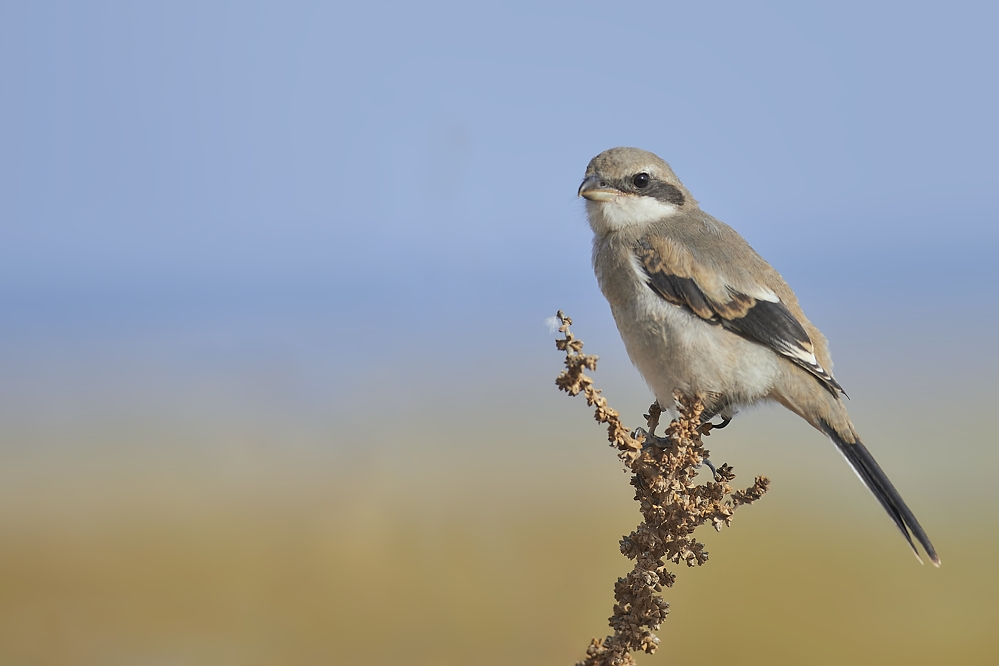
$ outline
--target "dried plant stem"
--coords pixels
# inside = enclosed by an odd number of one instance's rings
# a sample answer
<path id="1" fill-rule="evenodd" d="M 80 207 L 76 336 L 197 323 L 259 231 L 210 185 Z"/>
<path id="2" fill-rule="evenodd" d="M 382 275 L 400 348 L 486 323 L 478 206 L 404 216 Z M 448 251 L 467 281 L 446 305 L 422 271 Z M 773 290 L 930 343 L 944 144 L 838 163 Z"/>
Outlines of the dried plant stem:
<path id="1" fill-rule="evenodd" d="M 595 408 L 595 420 L 608 426 L 608 439 L 633 475 L 631 480 L 644 521 L 620 542 L 621 552 L 635 563 L 633 570 L 615 584 L 615 605 L 609 623 L 614 633 L 603 640 L 593 639 L 586 656 L 577 666 L 621 666 L 635 663 L 631 651 L 655 652 L 661 640 L 651 632 L 658 629 L 669 611 L 669 604 L 660 595 L 663 587 L 672 587 L 676 576 L 665 568 L 665 562 L 684 563 L 691 567 L 707 562 L 708 554 L 692 534 L 698 526 L 708 522 L 719 531 L 723 525 L 730 525 L 735 509 L 761 498 L 770 483 L 765 477 L 757 477 L 753 486 L 743 491 L 734 491 L 730 483 L 735 478 L 729 465 L 718 466 L 713 480 L 701 485 L 694 483 L 698 468 L 708 455 L 702 444 L 701 402 L 695 397 L 675 395 L 678 418 L 670 423 L 662 437 L 654 436 L 663 409 L 654 402 L 646 415 L 648 431 L 638 430 L 633 433 L 621 422 L 619 413 L 610 406 L 583 370 L 596 370 L 597 356 L 582 354 L 583 343 L 570 332 L 571 319 L 560 310 L 557 315 L 563 337 L 556 341 L 557 348 L 565 353 L 565 369 L 556 380 L 557 387 L 571 395 L 584 394 L 588 405 Z"/>

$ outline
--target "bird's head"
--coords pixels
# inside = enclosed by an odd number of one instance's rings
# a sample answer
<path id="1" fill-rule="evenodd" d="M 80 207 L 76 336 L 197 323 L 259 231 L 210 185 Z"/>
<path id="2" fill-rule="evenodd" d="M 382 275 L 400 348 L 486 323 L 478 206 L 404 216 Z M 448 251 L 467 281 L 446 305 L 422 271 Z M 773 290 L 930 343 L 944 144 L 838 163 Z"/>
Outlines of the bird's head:
<path id="1" fill-rule="evenodd" d="M 632 226 L 644 226 L 686 210 L 696 208 L 697 204 L 666 162 L 654 154 L 637 148 L 619 147 L 607 150 L 592 159 L 588 165 L 577 195 L 587 199 L 587 212 L 590 223 L 595 233 L 604 234 Z"/>

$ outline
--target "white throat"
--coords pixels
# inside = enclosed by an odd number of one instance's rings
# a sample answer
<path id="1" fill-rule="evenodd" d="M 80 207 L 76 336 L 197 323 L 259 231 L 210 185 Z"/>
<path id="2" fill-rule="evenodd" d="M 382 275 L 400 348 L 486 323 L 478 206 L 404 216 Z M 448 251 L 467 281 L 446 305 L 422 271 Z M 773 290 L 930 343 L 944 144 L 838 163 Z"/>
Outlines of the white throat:
<path id="1" fill-rule="evenodd" d="M 647 225 L 676 214 L 680 210 L 677 206 L 662 202 L 650 196 L 644 196 L 621 194 L 609 200 L 601 201 L 588 200 L 586 204 L 588 220 L 593 231 L 597 234 L 604 234 L 631 226 Z"/>

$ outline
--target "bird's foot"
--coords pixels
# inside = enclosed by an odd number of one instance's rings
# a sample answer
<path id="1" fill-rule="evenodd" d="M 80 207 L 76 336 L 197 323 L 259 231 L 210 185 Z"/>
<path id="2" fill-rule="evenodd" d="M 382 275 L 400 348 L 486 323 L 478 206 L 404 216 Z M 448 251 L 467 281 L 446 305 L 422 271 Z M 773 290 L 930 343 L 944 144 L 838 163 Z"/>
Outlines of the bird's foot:
<path id="1" fill-rule="evenodd" d="M 702 465 L 706 465 L 711 471 L 713 478 L 717 477 L 717 471 L 715 467 L 711 461 L 707 458 L 702 458 Z M 700 467 L 700 465 L 697 466 Z"/>
<path id="2" fill-rule="evenodd" d="M 732 419 L 723 416 L 721 424 L 714 424 L 709 421 L 702 424 L 699 428 L 699 431 L 702 435 L 709 436 L 712 430 L 720 429 L 724 428 L 731 423 Z"/>

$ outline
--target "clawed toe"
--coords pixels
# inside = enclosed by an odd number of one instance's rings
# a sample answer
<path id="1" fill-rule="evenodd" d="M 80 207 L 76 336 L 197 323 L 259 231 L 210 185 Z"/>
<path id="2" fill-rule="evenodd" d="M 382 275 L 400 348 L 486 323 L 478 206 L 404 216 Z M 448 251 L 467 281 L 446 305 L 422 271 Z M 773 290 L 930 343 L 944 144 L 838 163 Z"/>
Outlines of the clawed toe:
<path id="1" fill-rule="evenodd" d="M 702 424 L 699 428 L 699 431 L 702 435 L 709 436 L 712 430 L 721 429 L 727 427 L 731 423 L 732 419 L 723 416 L 721 424 L 714 424 L 709 421 Z"/>

